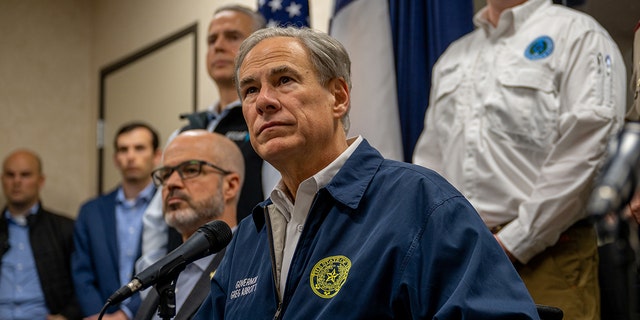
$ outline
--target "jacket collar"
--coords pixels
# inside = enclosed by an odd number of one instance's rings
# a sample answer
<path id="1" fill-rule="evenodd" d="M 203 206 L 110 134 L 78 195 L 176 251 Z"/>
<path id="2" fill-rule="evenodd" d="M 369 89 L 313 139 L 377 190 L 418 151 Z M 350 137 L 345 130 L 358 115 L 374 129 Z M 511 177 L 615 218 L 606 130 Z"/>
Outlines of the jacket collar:
<path id="1" fill-rule="evenodd" d="M 515 32 L 522 27 L 532 15 L 542 7 L 551 6 L 551 0 L 529 0 L 521 4 L 505 10 L 501 13 L 498 24 L 495 30 L 486 17 L 486 13 L 487 7 L 482 8 L 473 18 L 473 22 L 477 27 L 482 28 L 487 36 L 491 35 L 498 36 L 508 31 Z"/>
<path id="2" fill-rule="evenodd" d="M 378 170 L 384 159 L 381 154 L 364 139 L 338 172 L 330 182 L 323 188 L 319 192 L 325 191 L 337 202 L 354 210 L 358 207 L 368 186 Z M 254 222 L 258 230 L 262 228 L 265 222 L 264 209 L 273 203 L 270 198 L 255 206 L 252 213 Z"/>

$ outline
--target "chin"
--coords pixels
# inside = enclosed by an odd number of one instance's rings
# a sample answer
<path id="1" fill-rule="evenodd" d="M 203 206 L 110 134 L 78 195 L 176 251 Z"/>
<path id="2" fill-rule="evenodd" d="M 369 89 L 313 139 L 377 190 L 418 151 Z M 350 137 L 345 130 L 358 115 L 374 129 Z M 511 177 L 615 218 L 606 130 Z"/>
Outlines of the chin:
<path id="1" fill-rule="evenodd" d="M 294 150 L 301 150 L 305 148 L 306 140 L 298 135 L 293 135 L 290 134 L 286 135 L 280 135 L 269 138 L 267 137 L 263 140 L 258 144 L 257 148 L 253 148 L 257 150 L 258 154 L 266 154 L 278 155 L 282 153 L 287 153 Z"/>
<path id="2" fill-rule="evenodd" d="M 289 151 L 291 149 L 282 147 L 280 148 L 267 148 L 262 151 L 257 152 L 261 158 L 273 165 L 276 166 L 276 164 L 282 161 L 291 161 L 292 157 Z"/>

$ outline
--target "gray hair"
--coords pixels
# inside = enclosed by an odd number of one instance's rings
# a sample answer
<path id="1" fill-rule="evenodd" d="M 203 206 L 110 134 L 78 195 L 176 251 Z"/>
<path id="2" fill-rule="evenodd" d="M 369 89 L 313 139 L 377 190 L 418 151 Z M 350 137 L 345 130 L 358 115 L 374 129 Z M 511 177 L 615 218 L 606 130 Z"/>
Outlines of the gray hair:
<path id="1" fill-rule="evenodd" d="M 219 13 L 225 11 L 231 11 L 238 12 L 244 14 L 248 16 L 252 19 L 253 23 L 253 31 L 258 30 L 266 27 L 266 20 L 261 13 L 250 8 L 242 5 L 225 5 L 217 8 L 214 12 L 214 16 Z"/>
<path id="2" fill-rule="evenodd" d="M 273 27 L 259 30 L 250 35 L 240 46 L 235 65 L 235 81 L 238 92 L 238 96 L 242 97 L 239 88 L 239 70 L 248 52 L 252 49 L 260 42 L 266 39 L 274 37 L 288 37 L 296 39 L 308 52 L 309 60 L 316 72 L 319 83 L 326 87 L 332 79 L 343 78 L 347 84 L 350 92 L 352 85 L 350 75 L 350 68 L 351 64 L 349 56 L 343 45 L 337 40 L 325 33 L 320 32 L 307 28 L 285 27 Z M 350 105 L 341 120 L 345 132 L 349 132 L 350 122 L 349 117 Z"/>

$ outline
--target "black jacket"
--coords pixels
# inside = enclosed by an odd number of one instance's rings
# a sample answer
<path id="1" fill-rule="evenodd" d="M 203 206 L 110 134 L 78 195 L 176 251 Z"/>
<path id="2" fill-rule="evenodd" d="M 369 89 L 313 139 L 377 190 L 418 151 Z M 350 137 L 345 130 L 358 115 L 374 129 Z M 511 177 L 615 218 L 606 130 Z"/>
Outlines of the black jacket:
<path id="1" fill-rule="evenodd" d="M 70 258 L 73 246 L 73 220 L 69 218 L 47 211 L 41 207 L 36 215 L 30 215 L 28 219 L 30 244 L 35 260 L 36 266 L 47 307 L 51 314 L 61 314 L 70 320 L 82 318 L 81 311 L 75 295 L 74 288 L 71 276 Z M 6 208 L 0 214 L 0 251 L 2 255 L 9 249 L 8 234 L 8 222 L 4 215 Z"/>

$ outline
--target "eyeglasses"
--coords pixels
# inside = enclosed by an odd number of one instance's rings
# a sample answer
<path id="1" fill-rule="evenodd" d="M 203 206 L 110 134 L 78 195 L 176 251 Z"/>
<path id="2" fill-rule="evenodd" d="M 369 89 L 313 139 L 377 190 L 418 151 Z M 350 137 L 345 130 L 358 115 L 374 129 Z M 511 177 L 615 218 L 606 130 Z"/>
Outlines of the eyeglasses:
<path id="1" fill-rule="evenodd" d="M 179 164 L 175 166 L 168 166 L 159 168 L 154 170 L 151 174 L 154 184 L 158 187 L 164 185 L 166 180 L 172 175 L 174 171 L 177 171 L 179 176 L 183 180 L 194 178 L 198 176 L 202 173 L 202 169 L 203 165 L 211 167 L 219 171 L 220 174 L 227 175 L 233 172 L 228 171 L 208 162 L 200 160 L 189 160 Z"/>

